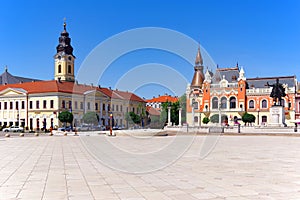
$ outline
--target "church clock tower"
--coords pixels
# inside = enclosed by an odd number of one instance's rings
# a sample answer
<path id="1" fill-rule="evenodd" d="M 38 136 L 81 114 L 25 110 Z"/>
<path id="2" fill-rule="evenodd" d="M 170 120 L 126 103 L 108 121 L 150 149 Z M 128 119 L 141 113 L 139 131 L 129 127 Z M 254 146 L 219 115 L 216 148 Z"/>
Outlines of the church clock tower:
<path id="1" fill-rule="evenodd" d="M 75 81 L 74 70 L 74 65 L 75 57 L 73 54 L 73 48 L 70 43 L 71 43 L 71 37 L 70 39 L 69 34 L 66 30 L 66 22 L 64 22 L 64 29 L 61 33 L 61 35 L 59 38 L 59 43 L 57 47 L 56 46 L 57 52 L 54 57 L 55 61 L 55 77 L 54 75 L 55 80 L 64 81 L 74 82 Z"/>

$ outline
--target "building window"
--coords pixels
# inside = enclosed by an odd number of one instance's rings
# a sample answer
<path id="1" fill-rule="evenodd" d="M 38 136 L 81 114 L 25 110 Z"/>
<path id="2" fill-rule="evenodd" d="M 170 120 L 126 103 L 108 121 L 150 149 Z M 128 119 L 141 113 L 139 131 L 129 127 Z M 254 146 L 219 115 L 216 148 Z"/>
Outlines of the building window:
<path id="1" fill-rule="evenodd" d="M 78 102 L 76 100 L 74 104 L 76 105 L 74 105 L 76 110 L 77 108 L 78 110 Z"/>
<path id="2" fill-rule="evenodd" d="M 88 102 L 87 105 L 87 109 L 90 110 L 90 102 Z"/>
<path id="3" fill-rule="evenodd" d="M 267 116 L 262 116 L 262 123 L 266 123 L 267 121 Z"/>
<path id="4" fill-rule="evenodd" d="M 71 74 L 72 73 L 71 66 L 72 65 L 68 65 L 68 73 Z"/>
<path id="5" fill-rule="evenodd" d="M 61 65 L 58 65 L 58 73 L 61 73 Z"/>
<path id="6" fill-rule="evenodd" d="M 47 100 L 43 100 L 43 108 L 46 109 L 47 107 Z"/>
<path id="7" fill-rule="evenodd" d="M 98 103 L 95 103 L 95 110 L 98 110 Z"/>
<path id="8" fill-rule="evenodd" d="M 128 107 L 126 107 L 126 111 L 128 114 Z M 300 107 L 300 104 L 299 105 Z"/>
<path id="9" fill-rule="evenodd" d="M 4 109 L 7 109 L 7 102 L 4 102 Z"/>
<path id="10" fill-rule="evenodd" d="M 83 109 L 83 102 L 80 102 L 80 109 Z"/>
<path id="11" fill-rule="evenodd" d="M 217 97 L 213 97 L 212 102 L 212 109 L 217 109 L 218 107 L 218 98 Z"/>
<path id="12" fill-rule="evenodd" d="M 13 102 L 10 102 L 10 109 L 13 109 Z"/>
<path id="13" fill-rule="evenodd" d="M 33 102 L 31 101 L 29 101 L 29 109 L 32 109 L 33 107 Z"/>
<path id="14" fill-rule="evenodd" d="M 54 100 L 50 100 L 50 108 L 54 108 Z"/>
<path id="15" fill-rule="evenodd" d="M 227 107 L 227 101 L 226 97 L 222 97 L 221 100 L 221 108 L 226 109 Z"/>
<path id="16" fill-rule="evenodd" d="M 198 122 L 198 117 L 196 115 L 194 118 L 194 122 Z"/>
<path id="17" fill-rule="evenodd" d="M 72 101 L 70 101 L 68 102 L 69 106 L 69 109 L 72 109 Z"/>
<path id="18" fill-rule="evenodd" d="M 112 104 L 112 111 L 114 111 L 114 104 Z"/>
<path id="19" fill-rule="evenodd" d="M 192 99 L 192 105 L 194 109 L 198 109 L 198 103 L 199 102 L 195 101 L 195 99 Z"/>
<path id="20" fill-rule="evenodd" d="M 21 109 L 25 109 L 25 101 L 22 101 L 21 104 Z"/>
<path id="21" fill-rule="evenodd" d="M 17 100 L 15 103 L 15 109 L 18 110 L 19 110 L 19 102 Z"/>
<path id="22" fill-rule="evenodd" d="M 267 108 L 267 100 L 263 99 L 265 100 L 262 100 L 262 108 Z"/>
<path id="23" fill-rule="evenodd" d="M 39 119 L 38 117 L 36 120 L 36 127 L 38 131 L 40 128 Z"/>
<path id="24" fill-rule="evenodd" d="M 62 108 L 65 108 L 65 100 L 62 100 Z"/>
<path id="25" fill-rule="evenodd" d="M 135 108 L 133 106 L 132 110 L 133 114 L 135 112 Z"/>
<path id="26" fill-rule="evenodd" d="M 108 111 L 110 111 L 110 104 L 108 104 Z"/>
<path id="27" fill-rule="evenodd" d="M 254 100 L 250 100 L 249 103 L 249 108 L 252 108 L 253 110 L 254 106 Z"/>
<path id="28" fill-rule="evenodd" d="M 116 110 L 118 113 L 119 109 L 119 106 L 117 104 L 116 106 Z"/>
<path id="29" fill-rule="evenodd" d="M 2 103 L 0 101 L 0 109 L 2 109 Z M 0 124 L 0 126 L 1 126 L 1 125 Z"/>
<path id="30" fill-rule="evenodd" d="M 236 98 L 234 97 L 230 97 L 230 108 L 232 109 L 236 108 Z"/>
<path id="31" fill-rule="evenodd" d="M 36 101 L 36 109 L 39 109 L 40 108 L 39 103 L 39 101 Z"/>
<path id="32" fill-rule="evenodd" d="M 102 110 L 105 111 L 105 103 L 103 103 L 102 106 Z"/>
<path id="33" fill-rule="evenodd" d="M 123 112 L 123 109 L 121 104 L 120 107 L 120 112 Z"/>

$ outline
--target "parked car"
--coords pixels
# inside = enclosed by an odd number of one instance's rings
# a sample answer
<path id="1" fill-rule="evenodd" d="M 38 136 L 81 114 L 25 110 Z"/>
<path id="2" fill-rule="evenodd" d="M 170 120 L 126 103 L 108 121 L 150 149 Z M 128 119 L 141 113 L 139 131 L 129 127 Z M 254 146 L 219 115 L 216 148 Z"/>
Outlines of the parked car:
<path id="1" fill-rule="evenodd" d="M 63 132 L 67 131 L 68 132 L 72 131 L 72 127 L 70 126 L 66 126 L 68 127 L 62 127 L 58 128 L 58 131 L 63 131 Z"/>
<path id="2" fill-rule="evenodd" d="M 11 126 L 7 128 L 4 128 L 3 131 L 5 132 L 23 132 L 24 131 L 23 127 L 15 126 Z"/>

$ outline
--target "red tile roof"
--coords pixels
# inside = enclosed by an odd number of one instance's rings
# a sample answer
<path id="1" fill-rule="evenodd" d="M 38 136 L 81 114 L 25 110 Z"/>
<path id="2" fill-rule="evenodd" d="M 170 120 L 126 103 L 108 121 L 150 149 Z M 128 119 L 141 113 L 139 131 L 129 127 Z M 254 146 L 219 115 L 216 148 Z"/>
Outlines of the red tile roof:
<path id="1" fill-rule="evenodd" d="M 154 98 L 146 100 L 146 102 L 150 103 L 155 102 L 162 102 L 160 103 L 167 102 L 171 102 L 173 103 L 178 101 L 178 98 L 177 97 L 173 97 L 168 95 L 163 95 L 165 96 L 161 96 Z"/>
<path id="2" fill-rule="evenodd" d="M 160 112 L 156 109 L 150 106 L 148 106 L 147 105 L 146 110 L 149 114 L 153 116 L 153 115 L 158 116 L 160 116 Z"/>
<path id="3" fill-rule="evenodd" d="M 115 90 L 111 90 L 107 88 L 101 88 L 89 85 L 79 84 L 77 84 L 73 82 L 61 82 L 54 80 L 50 80 L 52 81 L 44 81 L 30 82 L 11 84 L 4 85 L 0 85 L 0 91 L 4 90 L 8 88 L 21 88 L 27 91 L 28 94 L 40 93 L 59 92 L 69 93 L 76 94 L 82 94 L 88 91 L 95 90 L 99 91 L 111 98 L 115 98 L 119 99 L 128 100 L 134 101 L 145 102 L 143 99 L 133 93 Z"/>

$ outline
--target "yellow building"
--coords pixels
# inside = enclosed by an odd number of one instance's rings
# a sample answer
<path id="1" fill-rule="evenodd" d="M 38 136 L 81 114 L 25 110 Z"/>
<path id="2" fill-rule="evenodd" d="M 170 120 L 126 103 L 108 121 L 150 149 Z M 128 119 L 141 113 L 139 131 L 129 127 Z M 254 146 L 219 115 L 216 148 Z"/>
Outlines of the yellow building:
<path id="1" fill-rule="evenodd" d="M 79 84 L 75 81 L 74 70 L 74 62 L 75 58 L 71 44 L 71 39 L 66 29 L 66 24 L 64 24 L 64 29 L 61 34 L 57 48 L 57 52 L 54 57 L 55 64 L 54 67 L 54 80 L 47 81 L 43 81 L 14 76 L 8 73 L 7 67 L 1 77 L 2 85 L 0 85 L 0 126 L 6 126 L 17 125 L 27 127 L 32 130 L 37 130 L 44 128 L 57 127 L 61 125 L 58 119 L 58 114 L 62 111 L 67 110 L 73 113 L 74 117 L 74 124 L 78 125 L 82 122 L 82 118 L 85 113 L 90 111 L 94 111 L 98 114 L 100 119 L 99 124 L 108 126 L 111 112 L 114 117 L 114 124 L 126 126 L 125 113 L 132 111 L 139 115 L 141 105 L 145 107 L 145 101 L 141 98 L 131 92 L 127 92 L 98 87 L 91 85 Z"/>

